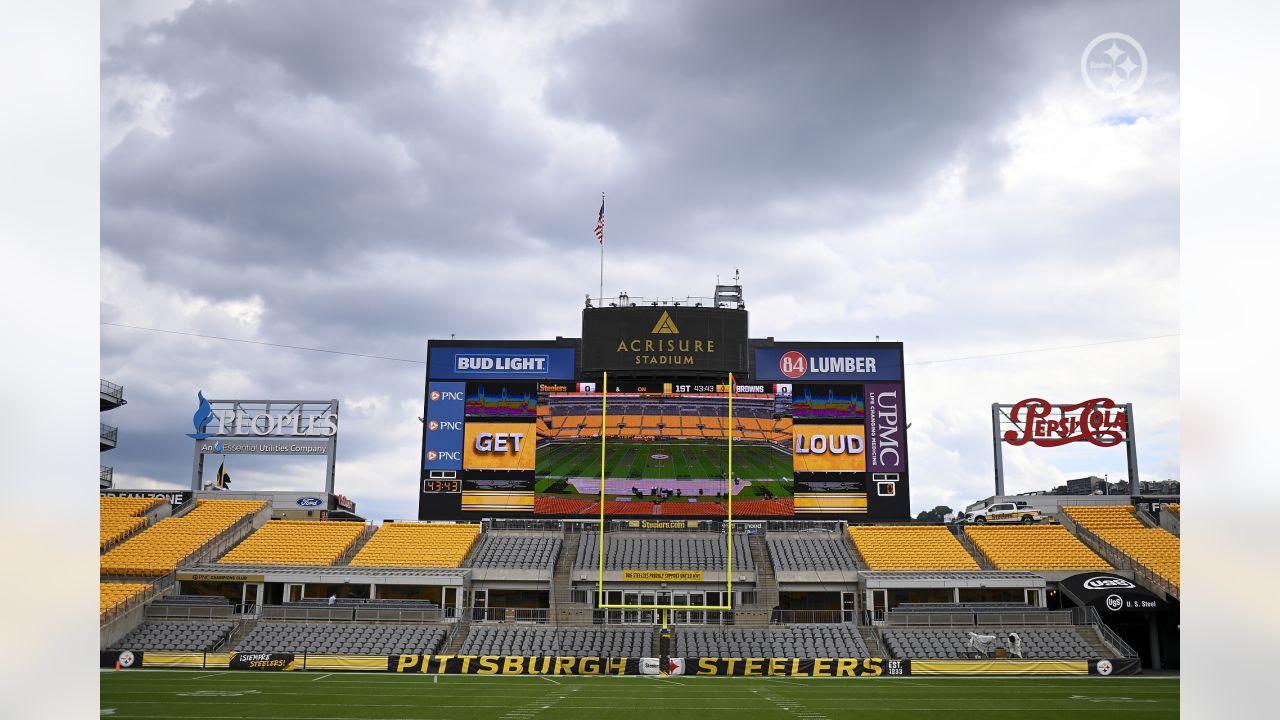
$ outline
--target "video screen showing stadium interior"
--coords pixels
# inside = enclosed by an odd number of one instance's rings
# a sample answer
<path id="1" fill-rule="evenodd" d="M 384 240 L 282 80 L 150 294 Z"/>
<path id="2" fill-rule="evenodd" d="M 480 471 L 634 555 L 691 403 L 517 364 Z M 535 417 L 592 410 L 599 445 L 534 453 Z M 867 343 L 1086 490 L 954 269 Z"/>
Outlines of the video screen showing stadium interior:
<path id="1" fill-rule="evenodd" d="M 578 384 L 579 392 L 538 394 L 535 513 L 561 515 L 599 512 L 602 432 L 604 436 L 605 514 L 726 517 L 731 494 L 735 516 L 793 516 L 796 479 L 793 469 L 793 422 L 864 419 L 864 402 L 860 386 L 803 386 L 794 398 L 791 384 L 740 385 L 733 396 L 731 418 L 728 385 L 677 383 L 611 383 L 607 397 L 593 384 Z M 851 475 L 846 482 L 827 482 L 811 489 L 861 490 L 863 482 Z M 733 438 L 732 482 L 729 477 L 729 437 Z M 848 443 L 861 449 L 861 433 Z"/>

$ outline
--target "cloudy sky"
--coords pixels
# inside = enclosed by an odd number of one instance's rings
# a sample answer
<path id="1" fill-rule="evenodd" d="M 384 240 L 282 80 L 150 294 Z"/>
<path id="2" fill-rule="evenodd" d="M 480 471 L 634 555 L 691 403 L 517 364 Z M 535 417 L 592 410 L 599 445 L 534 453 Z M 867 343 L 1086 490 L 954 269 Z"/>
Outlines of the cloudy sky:
<path id="1" fill-rule="evenodd" d="M 583 297 L 597 292 L 599 255 L 593 232 L 600 191 L 608 192 L 605 295 L 708 296 L 715 282 L 740 268 L 753 336 L 792 340 L 893 340 L 905 342 L 914 510 L 966 504 L 992 493 L 990 404 L 1037 396 L 1064 403 L 1102 396 L 1133 403 L 1142 478 L 1178 480 L 1179 12 L 1175 2 L 569 2 L 112 2 L 102 5 L 101 113 L 102 377 L 124 385 L 128 404 L 103 418 L 120 428 L 119 448 L 103 456 L 121 487 L 186 487 L 191 469 L 190 421 L 198 388 L 211 397 L 337 398 L 343 403 L 336 485 L 371 519 L 415 517 L 423 370 L 427 338 L 458 337 L 532 339 L 579 335 Z M 1073 447 L 1063 450 L 1005 449 L 1009 491 L 1044 489 L 1085 474 L 1125 475 L 1124 450 Z M 1143 47 L 1141 87 L 1118 98 L 1082 57 L 1095 37 L 1125 32 Z M 318 489 L 324 462 L 232 459 L 236 489 Z M 398 358 L 372 359 L 134 329 L 144 328 Z"/>

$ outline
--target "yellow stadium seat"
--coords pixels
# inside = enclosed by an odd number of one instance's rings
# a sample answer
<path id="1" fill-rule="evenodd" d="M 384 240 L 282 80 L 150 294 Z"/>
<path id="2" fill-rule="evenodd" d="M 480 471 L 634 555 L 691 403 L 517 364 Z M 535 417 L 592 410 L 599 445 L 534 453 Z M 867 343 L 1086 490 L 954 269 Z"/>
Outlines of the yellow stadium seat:
<path id="1" fill-rule="evenodd" d="M 380 528 L 353 559 L 349 565 L 367 567 L 459 567 L 480 535 L 480 525 L 467 524 L 387 523 Z"/>
<path id="2" fill-rule="evenodd" d="M 871 570 L 981 570 L 979 565 L 947 528 L 940 526 L 849 526 L 848 532 L 856 548 Z"/>
<path id="3" fill-rule="evenodd" d="M 102 555 L 100 561 L 100 572 L 105 575 L 159 577 L 175 571 L 179 563 L 183 562 L 204 545 L 242 519 L 260 511 L 268 505 L 265 501 L 231 500 L 202 500 L 197 500 L 197 506 L 182 517 L 167 518 L 134 535 Z"/>
<path id="4" fill-rule="evenodd" d="M 356 541 L 367 526 L 361 523 L 333 521 L 271 520 L 219 559 L 219 564 L 321 566 L 334 565 Z"/>

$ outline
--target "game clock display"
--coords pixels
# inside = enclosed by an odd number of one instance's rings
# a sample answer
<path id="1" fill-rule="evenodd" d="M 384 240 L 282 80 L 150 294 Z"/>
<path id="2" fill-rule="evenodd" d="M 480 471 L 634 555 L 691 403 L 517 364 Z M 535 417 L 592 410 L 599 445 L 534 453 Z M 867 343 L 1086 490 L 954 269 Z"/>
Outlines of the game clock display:
<path id="1" fill-rule="evenodd" d="M 461 493 L 461 481 L 457 480 L 441 480 L 430 479 L 424 480 L 423 489 L 423 493 Z"/>

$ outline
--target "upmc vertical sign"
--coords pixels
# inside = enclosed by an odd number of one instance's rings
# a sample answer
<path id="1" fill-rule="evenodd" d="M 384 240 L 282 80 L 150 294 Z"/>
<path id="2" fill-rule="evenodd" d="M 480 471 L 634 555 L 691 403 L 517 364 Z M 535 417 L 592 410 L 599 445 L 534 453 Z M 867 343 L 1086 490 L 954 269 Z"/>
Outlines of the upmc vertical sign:
<path id="1" fill-rule="evenodd" d="M 465 382 L 429 382 L 424 425 L 424 456 L 423 469 L 428 470 L 448 470 L 457 471 L 462 468 L 464 435 Z"/>

